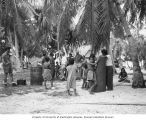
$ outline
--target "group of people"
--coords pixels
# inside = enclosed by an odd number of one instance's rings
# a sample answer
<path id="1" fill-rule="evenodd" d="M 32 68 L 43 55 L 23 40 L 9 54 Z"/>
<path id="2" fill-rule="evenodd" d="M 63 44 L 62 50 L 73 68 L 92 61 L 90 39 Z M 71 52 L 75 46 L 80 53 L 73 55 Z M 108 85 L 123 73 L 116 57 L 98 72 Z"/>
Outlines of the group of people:
<path id="1" fill-rule="evenodd" d="M 59 80 L 59 75 L 62 74 L 64 74 L 60 77 L 64 76 L 63 77 L 66 81 L 67 79 L 67 90 L 69 95 L 70 95 L 70 91 L 69 93 L 70 88 L 73 88 L 75 92 L 76 95 L 76 84 L 77 74 L 80 72 L 81 62 L 82 57 L 78 52 L 74 58 L 71 53 L 70 53 L 68 58 L 66 58 L 66 62 L 60 66 L 58 62 L 57 61 L 55 66 L 55 58 L 53 58 L 53 53 L 50 53 L 49 57 L 48 55 L 44 53 L 43 55 L 42 62 L 43 71 L 42 74 L 44 81 L 45 88 L 47 89 L 47 81 L 50 81 L 51 85 L 51 89 L 53 86 L 53 81 L 56 73 L 56 76 Z"/>
<path id="2" fill-rule="evenodd" d="M 96 92 L 103 92 L 107 90 L 109 91 L 113 90 L 113 75 L 114 71 L 113 68 L 113 64 L 111 56 L 108 53 L 106 49 L 102 49 L 101 52 L 101 54 L 97 59 L 94 54 L 91 54 L 88 61 L 78 53 L 77 54 L 73 60 L 73 57 L 70 57 L 68 64 L 67 68 L 66 66 L 67 72 L 67 76 L 66 74 L 67 80 L 67 91 L 68 95 L 71 95 L 70 90 L 72 87 L 74 90 L 74 94 L 77 95 L 76 88 L 76 80 L 78 76 L 79 73 L 80 75 L 80 77 L 83 81 L 82 88 L 85 89 L 89 90 L 90 94 L 92 94 Z M 126 81 L 127 79 L 127 74 L 124 68 L 122 68 L 120 73 L 119 76 L 119 82 Z"/>
<path id="3" fill-rule="evenodd" d="M 53 82 L 56 75 L 56 78 L 60 77 L 59 76 L 59 72 L 60 66 L 58 62 L 57 61 L 55 66 L 55 60 L 54 55 L 51 51 L 50 55 L 47 55 L 45 52 L 43 55 L 42 62 L 42 66 L 43 70 L 42 74 L 44 81 L 45 88 L 48 89 L 46 82 L 49 81 L 50 81 L 51 84 L 51 88 L 54 89 L 53 84 Z"/>
<path id="4" fill-rule="evenodd" d="M 103 92 L 107 90 L 113 90 L 113 66 L 111 56 L 109 55 L 108 54 L 106 49 L 101 50 L 101 54 L 102 53 L 97 59 L 95 55 L 93 54 L 90 55 L 89 60 L 86 60 L 85 57 L 81 56 L 78 51 L 75 57 L 73 57 L 71 53 L 69 56 L 68 61 L 65 67 L 66 71 L 66 75 L 67 85 L 67 91 L 68 95 L 71 95 L 70 89 L 72 88 L 74 90 L 74 94 L 77 95 L 76 88 L 76 81 L 78 77 L 83 80 L 82 88 L 85 88 L 89 90 L 91 94 L 95 92 Z"/>
<path id="5" fill-rule="evenodd" d="M 58 78 L 60 74 L 60 68 L 62 72 L 63 70 L 65 80 L 67 81 L 67 87 L 66 87 L 68 95 L 71 95 L 70 89 L 73 88 L 74 90 L 74 94 L 77 95 L 76 86 L 76 80 L 78 79 L 82 79 L 83 81 L 82 88 L 84 89 L 88 89 L 91 94 L 95 92 L 103 92 L 107 90 L 113 90 L 113 65 L 111 56 L 108 53 L 106 49 L 102 49 L 101 52 L 101 56 L 100 54 L 98 58 L 96 58 L 95 54 L 91 54 L 88 60 L 86 59 L 77 52 L 75 57 L 73 57 L 71 53 L 70 53 L 66 63 L 60 66 L 58 62 L 57 61 L 55 66 L 55 60 L 53 52 L 48 55 L 45 52 L 43 55 L 42 62 L 42 66 L 43 70 L 42 74 L 44 81 L 44 85 L 46 89 L 48 89 L 47 85 L 47 81 L 50 81 L 51 87 L 54 90 L 53 83 L 55 75 Z M 10 76 L 12 83 L 13 81 L 13 70 L 10 57 L 11 57 L 10 52 L 11 47 L 7 47 L 7 49 L 6 51 L 2 56 L 3 67 L 5 76 L 4 80 L 4 84 L 7 85 L 7 79 L 8 75 Z M 119 75 L 119 82 L 121 82 L 127 80 L 127 74 L 124 68 L 122 68 L 121 72 Z"/>
<path id="6" fill-rule="evenodd" d="M 97 59 L 94 54 L 91 54 L 89 58 L 89 61 L 85 62 L 83 65 L 84 70 L 83 75 L 83 83 L 82 88 L 87 88 L 91 94 L 95 92 L 103 92 L 107 90 L 113 90 L 113 66 L 111 57 L 108 53 L 106 49 L 102 49 L 101 52 L 101 54 Z"/>

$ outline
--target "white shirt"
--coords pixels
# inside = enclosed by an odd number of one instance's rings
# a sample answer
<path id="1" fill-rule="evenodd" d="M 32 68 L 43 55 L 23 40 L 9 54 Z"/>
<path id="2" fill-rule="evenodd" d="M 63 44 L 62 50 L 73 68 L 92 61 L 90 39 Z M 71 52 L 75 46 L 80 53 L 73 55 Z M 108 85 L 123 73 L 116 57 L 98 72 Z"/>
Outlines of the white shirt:
<path id="1" fill-rule="evenodd" d="M 110 55 L 107 55 L 106 67 L 107 66 L 113 66 L 112 61 L 112 59 Z"/>
<path id="2" fill-rule="evenodd" d="M 62 65 L 66 65 L 67 61 L 67 60 L 66 56 L 63 56 L 62 59 Z"/>
<path id="3" fill-rule="evenodd" d="M 28 62 L 28 59 L 25 55 L 24 58 L 24 62 Z"/>

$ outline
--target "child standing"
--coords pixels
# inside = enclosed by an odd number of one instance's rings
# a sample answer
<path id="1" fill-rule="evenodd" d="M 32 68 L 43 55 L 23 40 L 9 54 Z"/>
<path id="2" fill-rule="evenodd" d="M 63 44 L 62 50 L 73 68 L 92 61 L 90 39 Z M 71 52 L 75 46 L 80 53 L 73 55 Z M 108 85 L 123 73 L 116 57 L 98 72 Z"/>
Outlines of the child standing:
<path id="1" fill-rule="evenodd" d="M 66 68 L 67 72 L 66 77 L 67 75 L 67 91 L 68 95 L 72 96 L 71 95 L 70 90 L 72 87 L 74 90 L 74 94 L 77 95 L 76 89 L 76 85 L 77 71 L 77 67 L 75 63 L 74 65 L 74 60 L 72 59 L 68 62 L 70 62 L 68 66 Z"/>
<path id="2" fill-rule="evenodd" d="M 59 72 L 60 66 L 58 62 L 56 62 L 55 71 L 57 80 L 59 77 Z"/>
<path id="3" fill-rule="evenodd" d="M 47 81 L 51 81 L 52 77 L 50 68 L 50 64 L 49 59 L 50 61 L 49 57 L 45 57 L 44 59 L 43 68 L 43 74 L 42 74 L 44 81 L 45 88 L 48 89 L 46 83 Z"/>
<path id="4" fill-rule="evenodd" d="M 82 66 L 83 72 L 82 77 L 83 81 L 82 88 L 86 88 L 87 86 L 87 77 L 88 69 L 87 64 L 83 64 L 83 68 Z"/>
<path id="5" fill-rule="evenodd" d="M 89 62 L 87 64 L 88 69 L 87 78 L 88 85 L 87 89 L 88 89 L 94 84 L 95 78 L 95 70 L 94 72 L 95 67 L 95 63 L 94 56 L 91 55 L 89 58 Z"/>

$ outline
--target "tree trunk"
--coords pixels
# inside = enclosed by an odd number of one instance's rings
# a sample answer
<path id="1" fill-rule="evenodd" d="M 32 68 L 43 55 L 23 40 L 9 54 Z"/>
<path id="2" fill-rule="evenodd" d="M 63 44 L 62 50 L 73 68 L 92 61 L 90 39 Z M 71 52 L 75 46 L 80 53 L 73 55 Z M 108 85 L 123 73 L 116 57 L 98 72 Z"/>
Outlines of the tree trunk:
<path id="1" fill-rule="evenodd" d="M 61 20 L 62 20 L 63 13 L 59 16 L 59 22 L 57 26 L 57 42 L 59 43 L 57 44 L 57 48 L 59 52 L 59 62 L 61 63 L 61 55 L 60 55 L 60 41 L 59 41 L 59 36 L 60 36 L 60 26 L 61 26 Z M 64 11 L 63 11 L 64 12 Z"/>
<path id="2" fill-rule="evenodd" d="M 143 61 L 143 67 L 146 71 L 146 56 Z"/>
<path id="3" fill-rule="evenodd" d="M 23 62 L 23 48 L 21 48 L 21 52 L 20 61 L 22 65 Z"/>
<path id="4" fill-rule="evenodd" d="M 95 53 L 95 47 L 94 49 L 95 45 L 94 47 L 93 36 L 93 26 L 94 28 L 93 23 L 93 13 L 94 11 L 93 6 L 93 2 L 95 1 L 91 0 L 91 30 L 90 31 L 92 44 L 92 53 Z"/>
<path id="5" fill-rule="evenodd" d="M 58 47 L 58 52 L 60 50 L 60 46 L 59 37 L 60 31 L 61 19 L 63 15 L 63 12 L 59 17 L 59 22 L 57 26 L 57 35 Z"/>
<path id="6" fill-rule="evenodd" d="M 16 59 L 16 69 L 19 70 L 20 70 L 21 66 L 20 68 L 21 64 L 19 54 L 19 48 L 18 41 L 15 29 L 14 31 L 15 37 L 15 45 Z"/>
<path id="7" fill-rule="evenodd" d="M 132 35 L 130 31 L 129 25 L 128 24 L 126 20 L 126 17 L 125 17 L 121 8 L 119 4 L 117 4 L 117 7 L 120 14 L 120 18 L 123 24 L 122 24 L 128 37 L 127 37 L 130 47 L 131 54 L 130 54 L 132 59 L 133 65 L 133 80 L 132 87 L 135 88 L 141 88 L 145 87 L 144 79 L 143 74 L 141 71 L 141 69 L 139 65 L 138 56 L 138 51 L 136 43 L 136 41 Z"/>
<path id="8" fill-rule="evenodd" d="M 67 0 L 64 8 L 62 12 L 59 16 L 59 21 L 57 27 L 57 36 L 58 46 L 58 50 L 60 50 L 60 40 L 59 42 L 60 36 L 60 32 L 61 22 L 65 13 L 66 8 L 69 1 L 70 0 Z"/>

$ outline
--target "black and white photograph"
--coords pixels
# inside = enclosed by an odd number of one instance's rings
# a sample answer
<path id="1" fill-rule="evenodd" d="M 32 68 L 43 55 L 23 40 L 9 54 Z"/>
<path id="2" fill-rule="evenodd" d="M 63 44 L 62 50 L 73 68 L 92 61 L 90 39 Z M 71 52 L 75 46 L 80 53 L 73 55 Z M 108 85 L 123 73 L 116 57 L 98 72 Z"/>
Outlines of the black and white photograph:
<path id="1" fill-rule="evenodd" d="M 114 120 L 129 120 L 146 119 L 146 0 L 0 0 L 0 120 L 16 120 L 25 119 L 25 115 L 28 115 L 26 119 L 38 120 L 63 119 L 90 119 L 103 120 L 107 119 Z"/>

